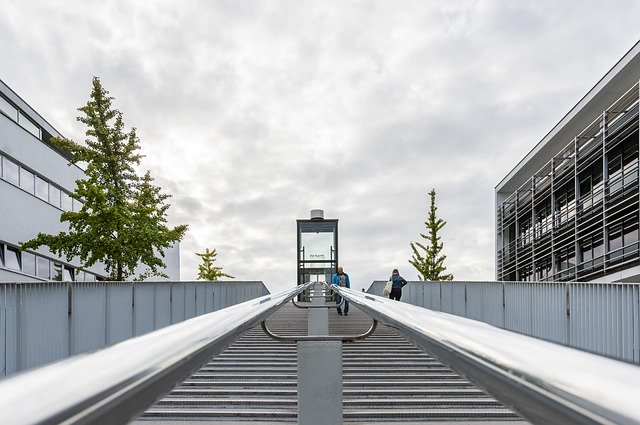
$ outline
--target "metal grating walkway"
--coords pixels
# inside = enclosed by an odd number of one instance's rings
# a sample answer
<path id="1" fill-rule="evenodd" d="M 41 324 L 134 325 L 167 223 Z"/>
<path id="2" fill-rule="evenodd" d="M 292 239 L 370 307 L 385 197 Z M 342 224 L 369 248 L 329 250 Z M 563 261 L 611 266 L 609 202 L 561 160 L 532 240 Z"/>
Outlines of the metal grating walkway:
<path id="1" fill-rule="evenodd" d="M 514 413 L 399 335 L 395 330 L 385 326 L 378 326 L 376 332 L 366 340 L 343 344 L 344 421 L 352 423 L 431 423 L 454 422 L 461 423 L 526 423 Z M 248 331 L 225 351 L 216 357 L 144 413 L 136 422 L 162 422 L 166 423 L 200 421 L 220 423 L 228 421 L 273 422 L 292 422 L 297 420 L 297 379 L 296 346 L 295 342 L 277 342 L 266 336 L 259 326 Z M 305 335 L 307 331 L 306 311 L 288 304 L 266 320 L 270 329 L 283 335 Z M 352 306 L 349 316 L 338 316 L 334 309 L 330 310 L 330 335 L 357 334 L 366 331 L 372 322 L 370 318 Z"/>

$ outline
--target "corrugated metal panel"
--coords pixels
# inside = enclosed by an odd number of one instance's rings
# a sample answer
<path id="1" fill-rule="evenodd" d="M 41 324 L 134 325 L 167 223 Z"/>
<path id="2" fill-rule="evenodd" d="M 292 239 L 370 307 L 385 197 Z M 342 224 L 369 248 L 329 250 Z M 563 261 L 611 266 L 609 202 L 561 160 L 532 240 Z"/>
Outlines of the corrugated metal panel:
<path id="1" fill-rule="evenodd" d="M 505 285 L 505 321 L 504 328 L 510 330 L 530 335 L 531 333 L 531 285 L 528 283 L 511 282 Z"/>
<path id="2" fill-rule="evenodd" d="M 531 318 L 530 329 L 531 335 L 551 341 L 564 344 L 568 344 L 568 336 L 566 300 L 566 284 L 562 283 L 544 282 L 546 283 L 529 283 L 530 292 Z"/>
<path id="3" fill-rule="evenodd" d="M 640 296 L 640 288 L 636 285 L 632 285 L 632 304 L 633 314 L 632 312 L 633 320 L 632 325 L 633 329 L 632 333 L 633 337 L 633 341 L 630 345 L 633 352 L 633 363 L 640 364 Z"/>
<path id="4" fill-rule="evenodd" d="M 185 285 L 180 282 L 171 282 L 171 295 L 172 299 L 171 308 L 171 323 L 173 324 L 178 323 L 185 320 Z"/>
<path id="5" fill-rule="evenodd" d="M 185 320 L 190 318 L 195 317 L 196 307 L 195 299 L 196 293 L 195 287 L 196 283 L 194 282 L 185 282 L 183 283 L 185 290 L 184 296 L 185 302 L 184 306 L 185 310 Z"/>
<path id="6" fill-rule="evenodd" d="M 150 283 L 135 282 L 134 285 L 134 294 L 133 325 L 134 336 L 139 336 L 148 333 L 154 329 L 154 307 L 155 295 L 154 284 Z"/>
<path id="7" fill-rule="evenodd" d="M 195 302 L 196 311 L 195 312 L 196 316 L 202 315 L 202 314 L 206 313 L 206 286 L 204 282 L 198 282 L 195 286 L 196 295 Z"/>
<path id="8" fill-rule="evenodd" d="M 0 342 L 6 342 L 6 324 L 7 310 L 6 297 L 7 287 L 0 287 Z M 0 350 L 0 377 L 5 376 L 6 370 L 6 350 Z"/>
<path id="9" fill-rule="evenodd" d="M 19 355 L 20 357 L 18 338 L 19 325 L 18 314 L 18 307 L 20 303 L 20 297 L 19 286 L 16 284 L 7 284 L 5 287 L 6 316 L 5 317 L 6 332 L 5 349 L 5 367 L 4 372 L 6 375 L 19 371 Z"/>
<path id="10" fill-rule="evenodd" d="M 113 344 L 127 339 L 133 337 L 133 308 L 132 303 L 133 283 L 106 283 L 107 309 L 107 344 Z"/>
<path id="11" fill-rule="evenodd" d="M 442 287 L 440 283 L 429 283 L 430 292 L 431 294 L 430 298 L 431 302 L 431 306 L 427 308 L 430 308 L 434 310 L 442 311 Z"/>
<path id="12" fill-rule="evenodd" d="M 492 325 L 500 327 L 504 327 L 504 284 L 501 282 L 483 282 L 479 284 L 482 286 L 482 298 L 480 302 L 482 305 L 483 317 L 483 321 Z M 474 296 L 473 301 L 472 300 L 467 293 L 468 303 L 478 303 Z"/>
<path id="13" fill-rule="evenodd" d="M 441 311 L 448 313 L 453 314 L 453 287 L 452 283 L 448 282 L 440 282 L 440 297 Z"/>
<path id="14" fill-rule="evenodd" d="M 466 316 L 466 285 L 463 283 L 451 283 L 452 289 L 452 308 L 453 314 L 464 317 Z"/>
<path id="15" fill-rule="evenodd" d="M 171 324 L 171 296 L 172 284 L 169 282 L 157 282 L 153 284 L 155 292 L 155 298 L 154 329 L 160 329 Z"/>
<path id="16" fill-rule="evenodd" d="M 430 282 L 424 282 L 422 285 L 422 300 L 423 300 L 421 305 L 427 307 L 425 308 L 430 308 L 433 303 L 432 298 L 433 294 L 432 287 L 437 285 Z"/>
<path id="17" fill-rule="evenodd" d="M 222 308 L 222 306 L 223 300 L 222 300 L 220 288 L 219 284 L 218 284 L 214 282 L 211 283 L 214 294 L 213 305 L 214 303 L 214 311 L 216 311 Z"/>
<path id="18" fill-rule="evenodd" d="M 138 282 L 134 283 L 80 282 L 71 283 L 55 282 L 39 282 L 35 283 L 0 283 L 0 336 L 5 346 L 0 348 L 0 376 L 59 359 L 75 353 L 98 348 L 124 340 L 185 319 L 185 304 L 191 318 L 195 313 L 196 304 L 200 306 L 199 311 L 210 311 L 220 299 L 225 299 L 227 304 L 244 301 L 251 295 L 269 293 L 262 282 L 231 282 L 207 285 L 200 281 L 196 300 L 195 282 Z M 224 297 L 214 296 L 214 291 L 225 291 Z M 237 290 L 239 295 L 231 293 Z"/>
<path id="19" fill-rule="evenodd" d="M 22 370 L 48 362 L 67 357 L 69 353 L 69 324 L 68 313 L 69 309 L 67 283 L 25 283 L 20 285 L 19 328 L 19 369 Z"/>
<path id="20" fill-rule="evenodd" d="M 203 284 L 205 287 L 205 308 L 207 313 L 215 311 L 214 303 L 215 299 L 215 293 L 213 285 L 211 282 L 206 282 Z"/>
<path id="21" fill-rule="evenodd" d="M 484 312 L 484 302 L 483 291 L 485 285 L 481 282 L 466 282 L 467 307 L 466 308 L 466 317 L 474 320 L 485 321 Z"/>
<path id="22" fill-rule="evenodd" d="M 570 318 L 571 346 L 630 361 L 634 361 L 637 349 L 637 313 L 637 285 L 621 284 L 597 284 L 571 283 L 570 288 L 570 301 L 571 311 Z"/>
<path id="23" fill-rule="evenodd" d="M 71 291 L 71 314 L 69 318 L 71 327 L 70 335 L 71 339 L 70 344 L 70 350 L 71 354 L 79 353 L 97 348 L 104 347 L 107 343 L 107 303 L 106 284 L 101 282 L 88 282 L 81 284 L 69 284 Z"/>

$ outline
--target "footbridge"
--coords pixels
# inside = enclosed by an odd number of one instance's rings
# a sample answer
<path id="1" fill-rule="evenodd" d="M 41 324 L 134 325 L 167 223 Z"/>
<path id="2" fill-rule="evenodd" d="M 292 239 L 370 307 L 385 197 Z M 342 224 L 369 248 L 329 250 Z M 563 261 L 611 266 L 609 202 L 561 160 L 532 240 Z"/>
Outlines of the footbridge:
<path id="1" fill-rule="evenodd" d="M 8 376 L 0 382 L 0 424 L 90 423 L 95 424 L 137 424 L 206 422 L 296 422 L 306 424 L 371 423 L 537 423 L 541 424 L 640 423 L 639 395 L 640 369 L 635 363 L 638 316 L 637 286 L 558 284 L 531 286 L 521 300 L 510 285 L 494 281 L 481 290 L 478 283 L 461 283 L 456 287 L 426 283 L 409 283 L 404 303 L 378 296 L 380 283 L 374 283 L 367 293 L 319 283 L 306 283 L 275 294 L 263 294 L 257 285 L 239 285 L 235 295 L 231 286 L 222 298 L 218 288 L 204 285 L 192 293 L 178 286 L 175 295 L 168 283 L 168 299 L 163 301 L 161 287 L 143 286 L 148 303 L 136 297 L 126 310 L 132 319 L 127 323 L 113 305 L 93 309 L 100 326 L 90 323 L 78 324 L 70 304 L 57 309 L 66 314 L 67 332 L 56 336 L 64 347 L 82 346 L 78 334 L 90 339 L 97 332 L 107 348 L 96 347 L 92 350 Z M 47 299 L 32 285 L 28 296 L 19 285 L 5 285 L 3 315 L 6 372 L 8 359 L 19 365 L 33 325 L 27 300 Z M 51 293 L 59 289 L 69 303 L 83 291 L 79 284 L 41 285 Z M 350 306 L 349 316 L 337 315 L 332 292 L 337 292 Z M 131 329 L 132 337 L 110 344 L 115 329 Z M 301 292 L 310 293 L 310 302 L 295 302 Z M 145 323 L 152 328 L 138 337 L 134 333 Z M 162 319 L 161 309 L 179 323 Z M 599 302 L 581 293 L 601 294 Z M 48 324 L 42 321 L 39 328 L 44 336 Z M 566 317 L 554 319 L 558 308 Z M 578 298 L 589 312 L 581 312 Z M 82 311 L 85 322 L 92 312 Z M 120 319 L 124 327 L 113 326 Z M 531 296 L 532 287 L 540 294 Z M 552 328 L 559 322 L 563 329 Z"/>

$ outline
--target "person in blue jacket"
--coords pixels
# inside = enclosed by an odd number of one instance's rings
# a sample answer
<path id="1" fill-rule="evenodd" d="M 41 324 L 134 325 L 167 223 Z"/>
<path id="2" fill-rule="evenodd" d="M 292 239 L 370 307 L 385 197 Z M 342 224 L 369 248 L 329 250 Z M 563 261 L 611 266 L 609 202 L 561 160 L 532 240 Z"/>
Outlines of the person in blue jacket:
<path id="1" fill-rule="evenodd" d="M 389 279 L 392 280 L 392 289 L 389 295 L 389 298 L 399 301 L 402 295 L 402 288 L 408 283 L 405 279 L 399 275 L 398 269 L 393 269 L 391 278 Z"/>
<path id="2" fill-rule="evenodd" d="M 343 268 L 338 266 L 337 271 L 332 277 L 332 285 L 350 288 L 350 282 L 348 274 L 344 273 Z M 338 316 L 343 314 L 341 307 L 339 305 L 343 298 L 337 293 L 335 293 L 335 300 L 338 305 L 337 310 Z M 349 307 L 349 303 L 345 298 L 344 303 L 344 315 L 348 316 Z"/>

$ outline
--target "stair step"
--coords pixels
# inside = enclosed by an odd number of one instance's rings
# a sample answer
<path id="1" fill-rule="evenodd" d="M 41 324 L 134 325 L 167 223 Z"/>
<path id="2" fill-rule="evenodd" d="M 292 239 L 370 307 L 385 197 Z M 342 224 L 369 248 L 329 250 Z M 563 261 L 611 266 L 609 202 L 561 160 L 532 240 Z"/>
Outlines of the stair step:
<path id="1" fill-rule="evenodd" d="M 228 386 L 243 387 L 256 386 L 263 387 L 267 386 L 278 387 L 297 387 L 297 380 L 268 381 L 264 379 L 248 380 L 235 380 L 221 381 L 199 380 L 192 380 L 188 379 L 180 385 L 185 386 L 202 386 L 219 387 Z M 384 381 L 382 382 L 374 380 L 370 381 L 357 381 L 353 380 L 343 382 L 343 387 L 415 387 L 417 382 L 413 381 Z M 473 387 L 473 385 L 461 378 L 455 380 L 436 380 L 438 386 L 464 388 Z M 430 383 L 424 382 L 418 382 L 425 385 Z"/>
<path id="2" fill-rule="evenodd" d="M 356 409 L 345 409 L 342 416 L 346 419 L 382 419 L 401 418 L 402 420 L 415 419 L 446 420 L 478 420 L 483 418 L 500 419 L 515 419 L 519 417 L 507 409 L 487 408 L 477 408 L 467 409 L 461 408 L 447 409 L 427 408 L 425 409 L 392 409 L 388 410 Z M 293 408 L 285 409 L 247 409 L 207 408 L 171 409 L 154 407 L 149 409 L 143 416 L 148 417 L 185 418 L 197 418 L 201 419 L 212 418 L 241 418 L 256 417 L 268 419 L 297 418 L 297 409 Z"/>
<path id="3" fill-rule="evenodd" d="M 374 334 L 362 341 L 342 343 L 343 394 L 343 417 L 345 422 L 457 422 L 461 421 L 494 423 L 504 421 L 521 420 L 518 416 L 469 382 L 401 336 L 395 329 L 379 325 Z M 210 421 L 293 422 L 297 421 L 297 346 L 295 342 L 279 342 L 268 338 L 258 326 L 245 333 L 222 353 L 218 355 L 143 414 L 142 419 L 171 422 L 195 420 Z M 307 331 L 306 312 L 289 305 L 277 311 L 267 321 L 269 328 L 276 333 L 290 336 L 305 335 Z M 330 314 L 329 330 L 332 335 L 363 334 L 369 327 L 372 320 L 356 308 L 347 318 Z"/>
<path id="4" fill-rule="evenodd" d="M 194 380 L 208 380 L 243 379 L 251 380 L 260 379 L 270 379 L 276 381 L 280 380 L 297 379 L 297 373 L 283 373 L 277 370 L 272 373 L 266 373 L 262 371 L 259 373 L 248 373 L 206 372 L 198 372 L 192 375 L 189 379 Z M 459 375 L 452 372 L 432 371 L 427 370 L 413 373 L 402 378 L 406 381 L 422 381 L 426 379 L 434 379 L 434 380 L 459 378 Z M 343 373 L 343 378 L 346 382 L 351 379 L 368 380 L 397 380 L 399 373 L 389 373 L 385 371 L 373 372 L 370 371 L 366 373 Z"/>
<path id="5" fill-rule="evenodd" d="M 375 388 L 344 388 L 343 393 L 344 397 L 370 396 L 373 397 L 428 397 L 426 396 L 464 397 L 471 396 L 483 398 L 488 398 L 490 397 L 477 388 L 439 388 L 431 385 L 429 388 L 391 388 L 387 389 Z M 178 387 L 172 391 L 171 396 L 201 396 L 205 397 L 218 396 L 287 396 L 296 396 L 298 391 L 294 388 L 231 388 L 233 387 L 219 388 Z"/>
<path id="6" fill-rule="evenodd" d="M 416 397 L 414 398 L 379 398 L 375 399 L 367 398 L 353 398 L 345 399 L 343 403 L 345 407 L 381 407 L 386 408 L 391 407 L 403 409 L 413 406 L 446 408 L 464 406 L 501 406 L 498 402 L 491 398 L 447 397 Z M 202 406 L 213 406 L 218 405 L 231 406 L 247 404 L 255 405 L 286 406 L 297 406 L 297 397 L 277 398 L 201 397 L 184 397 L 170 396 L 162 399 L 156 404 L 160 406 L 173 406 L 181 408 L 185 407 Z"/>

